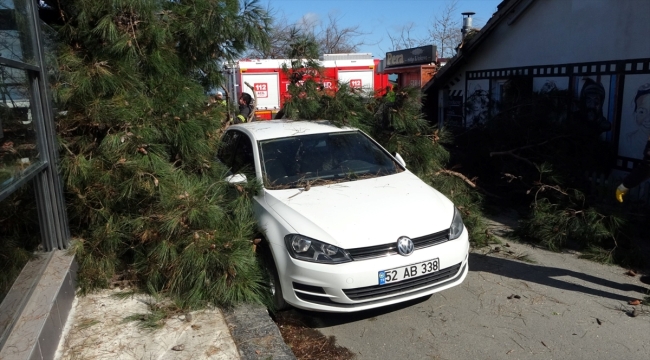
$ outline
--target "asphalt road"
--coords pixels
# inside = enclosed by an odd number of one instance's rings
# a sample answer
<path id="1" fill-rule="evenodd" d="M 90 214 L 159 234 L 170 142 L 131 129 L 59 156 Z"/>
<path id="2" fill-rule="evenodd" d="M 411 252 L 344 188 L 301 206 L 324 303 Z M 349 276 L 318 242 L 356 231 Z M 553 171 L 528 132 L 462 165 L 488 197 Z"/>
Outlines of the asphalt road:
<path id="1" fill-rule="evenodd" d="M 639 277 L 627 276 L 621 267 L 603 265 L 578 258 L 575 253 L 553 253 L 522 244 L 510 244 L 509 248 L 501 245 L 501 252 L 470 253 L 470 271 L 463 284 L 430 297 L 397 306 L 354 314 L 328 314 L 293 310 L 310 326 L 318 329 L 327 336 L 335 336 L 339 345 L 346 347 L 357 354 L 357 359 L 591 359 L 650 359 L 650 307 L 628 305 L 629 299 L 643 299 L 650 286 L 640 282 Z M 636 307 L 639 314 L 634 318 L 628 313 Z M 517 260 L 522 255 L 534 262 Z"/>

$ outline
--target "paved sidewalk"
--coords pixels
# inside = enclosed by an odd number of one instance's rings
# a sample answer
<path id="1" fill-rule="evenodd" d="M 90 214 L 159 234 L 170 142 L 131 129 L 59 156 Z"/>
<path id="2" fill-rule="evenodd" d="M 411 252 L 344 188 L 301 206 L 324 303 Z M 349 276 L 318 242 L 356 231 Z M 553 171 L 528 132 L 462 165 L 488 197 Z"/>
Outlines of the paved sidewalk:
<path id="1" fill-rule="evenodd" d="M 219 309 L 210 309 L 179 315 L 167 320 L 163 328 L 155 330 L 142 329 L 139 325 L 141 321 L 124 321 L 127 316 L 139 314 L 150 314 L 149 305 L 156 302 L 150 296 L 139 294 L 124 298 L 115 296 L 123 290 L 102 290 L 104 291 L 76 298 L 70 314 L 57 352 L 56 359 L 195 359 L 233 360 L 264 359 L 272 358 L 291 360 L 295 358 L 283 340 L 277 328 L 264 307 L 258 306 L 246 305 L 230 310 L 225 314 Z"/>

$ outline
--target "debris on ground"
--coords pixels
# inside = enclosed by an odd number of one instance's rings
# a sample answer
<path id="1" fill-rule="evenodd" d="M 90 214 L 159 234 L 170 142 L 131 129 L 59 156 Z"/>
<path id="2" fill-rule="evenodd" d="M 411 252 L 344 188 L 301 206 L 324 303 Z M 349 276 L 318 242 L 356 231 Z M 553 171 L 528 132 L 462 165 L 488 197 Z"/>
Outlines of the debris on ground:
<path id="1" fill-rule="evenodd" d="M 349 349 L 336 345 L 336 340 L 334 336 L 326 336 L 317 330 L 311 328 L 301 321 L 302 316 L 294 313 L 294 311 L 276 312 L 274 319 L 285 341 L 289 346 L 298 360 L 326 359 L 331 360 L 350 360 L 356 356 Z"/>

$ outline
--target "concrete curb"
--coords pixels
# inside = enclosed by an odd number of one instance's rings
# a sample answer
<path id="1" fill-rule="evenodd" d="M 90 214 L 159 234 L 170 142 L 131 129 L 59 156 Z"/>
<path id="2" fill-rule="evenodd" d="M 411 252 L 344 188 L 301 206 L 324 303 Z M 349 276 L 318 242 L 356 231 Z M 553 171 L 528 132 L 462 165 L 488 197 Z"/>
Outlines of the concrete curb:
<path id="1" fill-rule="evenodd" d="M 295 356 L 289 347 L 284 341 L 278 328 L 271 318 L 267 310 L 264 306 L 258 305 L 244 304 L 231 309 L 224 309 L 222 310 L 233 339 L 243 360 L 259 360 L 263 359 L 284 360 L 296 360 Z"/>

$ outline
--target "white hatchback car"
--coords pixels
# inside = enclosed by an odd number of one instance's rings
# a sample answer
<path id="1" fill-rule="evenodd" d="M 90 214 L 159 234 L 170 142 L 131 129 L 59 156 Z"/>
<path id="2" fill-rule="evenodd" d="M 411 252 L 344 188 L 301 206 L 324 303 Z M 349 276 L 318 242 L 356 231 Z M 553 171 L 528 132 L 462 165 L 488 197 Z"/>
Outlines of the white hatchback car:
<path id="1" fill-rule="evenodd" d="M 340 128 L 323 121 L 299 121 L 277 120 L 240 124 L 229 127 L 223 136 L 218 158 L 233 172 L 228 181 L 237 182 L 255 176 L 262 184 L 262 189 L 254 198 L 254 208 L 257 221 L 264 232 L 265 242 L 272 256 L 270 269 L 276 307 L 282 309 L 288 304 L 298 308 L 329 312 L 354 312 L 393 304 L 428 295 L 461 284 L 468 272 L 468 235 L 459 213 L 451 201 L 407 170 L 401 156 L 391 154 L 360 130 L 347 127 Z"/>

